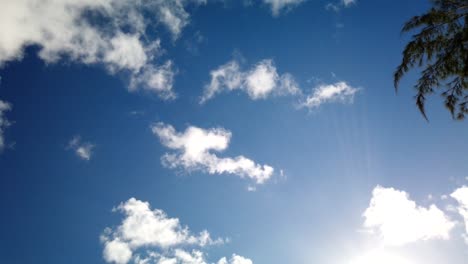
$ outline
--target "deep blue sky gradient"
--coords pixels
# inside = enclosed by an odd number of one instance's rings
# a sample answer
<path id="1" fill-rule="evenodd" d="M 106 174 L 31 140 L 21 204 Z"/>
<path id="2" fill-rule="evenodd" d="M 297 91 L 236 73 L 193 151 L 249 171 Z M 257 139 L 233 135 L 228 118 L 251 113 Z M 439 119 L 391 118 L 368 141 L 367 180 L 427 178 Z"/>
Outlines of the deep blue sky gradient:
<path id="1" fill-rule="evenodd" d="M 237 3 L 211 4 L 192 10 L 191 22 L 178 40 L 172 41 L 168 35 L 163 43 L 167 58 L 173 59 L 178 71 L 175 81 L 175 90 L 179 97 L 175 101 L 165 102 L 147 93 L 130 93 L 126 90 L 127 76 L 110 75 L 101 66 L 84 66 L 64 61 L 47 66 L 36 57 L 37 47 L 28 48 L 24 60 L 9 63 L 1 69 L 0 99 L 11 102 L 14 108 L 7 117 L 15 123 L 5 132 L 7 143 L 15 142 L 14 149 L 7 149 L 0 156 L 0 209 L 0 263 L 18 264 L 33 263 L 63 264 L 104 263 L 99 236 L 105 227 L 117 225 L 122 217 L 111 209 L 131 197 L 150 202 L 153 207 L 162 209 L 170 216 L 179 218 L 195 232 L 207 229 L 215 236 L 231 237 L 230 244 L 210 249 L 209 258 L 214 260 L 234 252 L 249 257 L 256 263 L 338 263 L 367 243 L 365 235 L 358 232 L 363 221 L 361 214 L 368 205 L 372 189 L 378 184 L 409 191 L 414 199 L 424 203 L 427 194 L 440 195 L 450 193 L 468 174 L 468 158 L 467 123 L 453 121 L 437 95 L 428 104 L 429 123 L 425 121 L 415 107 L 411 86 L 417 75 L 411 74 L 403 80 L 398 96 L 393 89 L 392 74 L 400 59 L 401 51 L 408 36 L 400 36 L 400 29 L 405 20 L 428 9 L 427 1 L 362 1 L 338 14 L 324 10 L 325 1 L 309 1 L 278 17 L 272 17 L 266 6 L 256 5 L 246 7 Z M 222 127 L 233 132 L 231 144 L 223 154 L 227 156 L 245 155 L 262 164 L 269 164 L 285 172 L 286 178 L 277 177 L 254 192 L 245 191 L 246 182 L 234 176 L 195 172 L 186 175 L 163 167 L 159 158 L 167 151 L 150 131 L 150 124 L 159 121 L 174 125 L 179 130 L 184 130 L 188 124 L 204 128 Z M 201 106 L 198 101 L 209 78 L 209 71 L 234 57 L 243 57 L 245 68 L 265 58 L 273 58 L 279 71 L 292 73 L 306 93 L 313 88 L 315 78 L 327 83 L 343 80 L 362 89 L 356 96 L 353 104 L 328 104 L 313 112 L 294 109 L 295 98 L 285 97 L 253 101 L 241 92 L 223 93 Z M 425 252 L 420 263 L 462 263 L 468 258 L 466 247 L 436 241 L 406 249 L 410 252 Z M 97 145 L 90 161 L 79 160 L 66 146 L 74 134 Z M 142 111 L 141 115 L 131 115 L 130 111 Z M 194 41 L 199 34 L 203 40 L 199 43 Z"/>

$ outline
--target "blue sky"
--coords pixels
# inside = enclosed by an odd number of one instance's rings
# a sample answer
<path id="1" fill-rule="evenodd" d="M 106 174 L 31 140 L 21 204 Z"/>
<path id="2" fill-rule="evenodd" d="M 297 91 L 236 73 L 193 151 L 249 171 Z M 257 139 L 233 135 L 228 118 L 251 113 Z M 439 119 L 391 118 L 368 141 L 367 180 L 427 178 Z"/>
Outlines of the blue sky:
<path id="1" fill-rule="evenodd" d="M 406 263 L 411 264 L 464 263 L 468 255 L 468 159 L 467 122 L 453 121 L 437 94 L 428 101 L 427 112 L 430 121 L 426 122 L 416 108 L 411 87 L 417 77 L 417 71 L 403 78 L 398 96 L 394 92 L 392 74 L 401 59 L 401 52 L 409 36 L 400 35 L 401 25 L 411 17 L 430 8 L 429 1 L 326 1 L 310 0 L 214 1 L 192 0 L 148 1 L 86 0 L 79 3 L 71 0 L 38 1 L 0 1 L 0 204 L 3 213 L 0 219 L 0 263 L 128 263 L 189 264 L 310 263 L 339 264 Z"/>

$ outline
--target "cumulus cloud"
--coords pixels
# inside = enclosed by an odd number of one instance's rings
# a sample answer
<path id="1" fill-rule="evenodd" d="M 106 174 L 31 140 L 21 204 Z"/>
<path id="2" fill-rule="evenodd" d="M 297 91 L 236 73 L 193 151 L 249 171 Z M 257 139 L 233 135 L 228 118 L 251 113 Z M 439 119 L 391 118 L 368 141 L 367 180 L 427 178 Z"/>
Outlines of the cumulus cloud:
<path id="1" fill-rule="evenodd" d="M 106 228 L 101 236 L 101 240 L 104 246 L 103 253 L 103 257 L 107 263 L 126 264 L 126 263 L 145 264 L 207 264 L 204 253 L 200 250 L 208 245 L 221 244 L 225 243 L 223 239 L 211 239 L 210 234 L 205 230 L 196 235 L 192 234 L 188 227 L 181 225 L 178 218 L 170 218 L 163 211 L 158 209 L 152 210 L 148 202 L 141 201 L 131 197 L 129 200 L 119 205 L 114 211 L 120 212 L 124 214 L 124 218 L 119 226 L 112 228 Z M 250 260 L 234 254 L 230 262 L 223 262 L 234 264 L 253 264 Z M 191 247 L 193 250 L 186 250 Z"/>
<path id="2" fill-rule="evenodd" d="M 229 260 L 225 257 L 219 260 L 217 264 L 253 264 L 252 260 L 243 257 L 235 254 L 233 254 L 231 258 Z"/>
<path id="3" fill-rule="evenodd" d="M 175 153 L 167 153 L 161 158 L 164 165 L 170 168 L 175 168 L 179 167 L 188 170 L 199 170 L 206 171 L 211 174 L 220 174 L 225 173 L 238 175 L 243 178 L 247 177 L 253 180 L 259 185 L 270 179 L 273 174 L 274 170 L 271 166 L 257 164 L 253 161 L 243 156 L 239 156 L 234 158 L 221 158 L 212 152 L 219 152 L 227 149 L 232 135 L 231 132 L 221 128 L 204 129 L 192 126 L 188 127 L 183 133 L 177 132 L 171 125 L 167 125 L 163 123 L 157 123 L 151 127 L 154 134 L 158 136 L 162 144 L 170 149 L 175 150 Z"/>
<path id="4" fill-rule="evenodd" d="M 378 234 L 386 245 L 397 246 L 423 240 L 439 239 L 446 240 L 450 238 L 450 232 L 456 224 L 447 217 L 436 205 L 432 204 L 428 208 L 417 205 L 413 200 L 410 200 L 409 195 L 405 192 L 394 189 L 377 186 L 372 193 L 372 198 L 369 206 L 365 211 L 363 215 L 365 218 L 364 227 L 370 231 Z"/>
<path id="5" fill-rule="evenodd" d="M 468 245 L 468 188 L 466 185 L 455 190 L 450 196 L 455 199 L 458 203 L 457 210 L 460 215 L 464 218 L 465 229 L 466 233 L 463 236 L 465 240 L 465 241 Z"/>
<path id="6" fill-rule="evenodd" d="M 205 85 L 204 93 L 201 99 L 202 104 L 224 90 L 230 91 L 237 90 L 242 90 L 246 92 L 252 100 L 264 99 L 271 95 L 289 95 L 300 94 L 300 90 L 296 82 L 291 74 L 287 73 L 279 75 L 272 59 L 266 59 L 259 62 L 247 71 L 242 71 L 238 62 L 234 60 L 229 62 L 210 72 L 211 80 L 209 84 Z"/>
<path id="7" fill-rule="evenodd" d="M 317 86 L 313 91 L 311 95 L 308 95 L 305 99 L 298 107 L 303 108 L 313 109 L 318 107 L 325 103 L 340 102 L 344 103 L 349 102 L 353 102 L 355 94 L 361 89 L 354 87 L 343 81 L 332 84 L 325 84 Z"/>
<path id="8" fill-rule="evenodd" d="M 4 133 L 5 129 L 7 129 L 11 124 L 9 120 L 5 117 L 5 114 L 6 112 L 11 110 L 12 108 L 11 104 L 7 102 L 0 100 L 0 152 L 5 148 L 5 144 Z"/>
<path id="9" fill-rule="evenodd" d="M 72 0 L 51 0 L 47 1 L 26 0 L 2 1 L 0 12 L 0 66 L 10 61 L 21 60 L 26 47 L 34 45 L 39 47 L 39 57 L 49 64 L 65 58 L 77 63 L 92 64 L 102 64 L 111 72 L 124 71 L 129 73 L 132 79 L 138 79 L 137 83 L 141 83 L 166 99 L 174 97 L 169 92 L 172 88 L 172 77 L 171 68 L 164 65 L 160 67 L 154 65 L 155 55 L 160 54 L 159 39 L 153 39 L 146 33 L 149 25 L 162 24 L 170 31 L 174 39 L 178 37 L 183 29 L 189 22 L 189 15 L 186 10 L 186 6 L 190 4 L 204 4 L 204 0 L 89 0 L 78 1 Z"/>
<path id="10" fill-rule="evenodd" d="M 294 7 L 300 4 L 306 0 L 263 0 L 263 2 L 269 5 L 270 5 L 272 13 L 275 16 L 279 15 L 281 11 L 285 9 Z"/>
<path id="11" fill-rule="evenodd" d="M 82 142 L 81 137 L 79 136 L 74 136 L 70 141 L 67 148 L 73 150 L 79 158 L 88 161 L 90 160 L 93 154 L 94 145 L 88 142 Z"/>

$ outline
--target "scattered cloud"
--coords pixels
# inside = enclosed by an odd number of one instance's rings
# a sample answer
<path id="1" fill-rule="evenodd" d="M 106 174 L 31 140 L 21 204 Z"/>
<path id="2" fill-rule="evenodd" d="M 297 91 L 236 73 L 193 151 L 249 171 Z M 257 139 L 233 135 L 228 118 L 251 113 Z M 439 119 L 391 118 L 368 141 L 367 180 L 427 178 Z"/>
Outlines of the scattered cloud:
<path id="1" fill-rule="evenodd" d="M 211 80 L 209 84 L 205 85 L 204 93 L 201 99 L 202 104 L 224 90 L 230 91 L 235 90 L 242 90 L 246 92 L 252 100 L 264 99 L 271 95 L 291 95 L 300 94 L 300 90 L 296 82 L 291 74 L 287 73 L 279 75 L 272 59 L 266 59 L 259 62 L 249 70 L 244 72 L 241 69 L 238 61 L 233 60 L 210 72 Z"/>
<path id="2" fill-rule="evenodd" d="M 457 211 L 464 218 L 465 230 L 465 234 L 463 234 L 463 238 L 464 238 L 466 243 L 468 244 L 468 186 L 464 186 L 455 190 L 450 196 L 455 199 L 458 203 Z"/>
<path id="3" fill-rule="evenodd" d="M 342 0 L 343 5 L 346 7 L 351 6 L 351 5 L 356 4 L 357 0 Z"/>
<path id="4" fill-rule="evenodd" d="M 377 233 L 382 239 L 385 245 L 398 246 L 422 240 L 441 239 L 446 240 L 450 238 L 450 232 L 455 225 L 455 222 L 451 221 L 445 213 L 433 204 L 426 208 L 418 205 L 412 200 L 410 200 L 409 195 L 405 192 L 394 189 L 377 186 L 372 193 L 372 198 L 369 206 L 365 211 L 363 215 L 365 218 L 364 227 L 369 231 Z"/>
<path id="5" fill-rule="evenodd" d="M 243 71 L 238 60 L 232 60 L 210 72 L 211 80 L 205 85 L 203 95 L 201 96 L 200 103 L 205 103 L 223 91 L 231 91 L 238 90 L 246 92 L 252 100 L 256 100 L 265 99 L 272 96 L 282 96 L 291 95 L 299 98 L 298 108 L 303 108 L 314 109 L 319 107 L 323 104 L 336 102 L 345 103 L 352 103 L 355 95 L 361 88 L 353 87 L 344 81 L 340 81 L 330 84 L 320 84 L 315 87 L 310 95 L 305 95 L 303 91 L 293 76 L 289 73 L 279 74 L 273 60 L 269 59 L 265 59 L 252 66 L 249 70 Z"/>
<path id="6" fill-rule="evenodd" d="M 299 104 L 299 108 L 305 108 L 312 109 L 317 108 L 321 105 L 325 103 L 340 102 L 344 103 L 349 102 L 353 102 L 354 96 L 360 89 L 360 88 L 353 87 L 344 81 L 340 81 L 333 84 L 325 84 L 317 86 L 313 91 L 312 94 L 307 96 L 303 102 Z"/>
<path id="7" fill-rule="evenodd" d="M 233 254 L 231 258 L 229 260 L 224 257 L 223 258 L 219 260 L 217 264 L 253 264 L 253 262 L 249 259 L 243 257 L 235 254 Z"/>
<path id="8" fill-rule="evenodd" d="M 171 99 L 175 96 L 172 92 L 173 74 L 170 61 L 160 66 L 155 65 L 155 56 L 161 53 L 160 40 L 152 38 L 147 34 L 147 30 L 153 25 L 158 24 L 164 25 L 176 40 L 179 36 L 183 29 L 189 22 L 189 15 L 186 10 L 187 5 L 198 5 L 206 3 L 206 0 L 169 0 L 165 1 L 157 0 L 144 1 L 116 0 L 53 0 L 49 1 L 20 0 L 16 1 L 4 1 L 0 10 L 0 66 L 10 61 L 21 60 L 24 55 L 25 48 L 32 45 L 39 46 L 39 57 L 47 63 L 53 63 L 65 58 L 77 63 L 104 65 L 111 73 L 124 72 L 130 74 L 132 80 L 131 90 L 137 90 L 136 84 L 140 84 L 147 90 L 157 93 L 164 99 Z"/>
<path id="9" fill-rule="evenodd" d="M 4 131 L 11 125 L 11 124 L 9 120 L 5 117 L 5 112 L 11 111 L 12 107 L 10 103 L 0 100 L 0 153 L 5 147 Z"/>
<path id="10" fill-rule="evenodd" d="M 80 136 L 74 136 L 70 141 L 67 147 L 67 149 L 71 149 L 75 152 L 78 157 L 84 160 L 89 161 L 91 158 L 93 154 L 94 145 L 88 142 L 82 142 Z"/>
<path id="11" fill-rule="evenodd" d="M 149 66 L 143 70 L 140 74 L 132 76 L 129 89 L 132 91 L 140 89 L 158 94 L 162 99 L 169 100 L 174 99 L 177 97 L 172 88 L 173 86 L 175 72 L 172 65 L 173 65 L 172 61 L 167 61 L 166 63 L 160 66 Z"/>
<path id="12" fill-rule="evenodd" d="M 286 9 L 294 7 L 306 1 L 307 0 L 263 0 L 263 2 L 269 5 L 270 5 L 272 13 L 274 16 L 278 16 L 280 13 L 282 11 Z"/>
<path id="13" fill-rule="evenodd" d="M 175 151 L 174 153 L 167 153 L 161 158 L 164 165 L 170 168 L 175 168 L 179 167 L 189 171 L 194 170 L 200 170 L 205 171 L 211 174 L 220 174 L 225 173 L 238 175 L 242 178 L 246 177 L 252 179 L 258 184 L 262 184 L 271 178 L 274 171 L 273 167 L 266 165 L 260 165 L 249 159 L 243 156 L 238 156 L 234 158 L 221 158 L 212 152 L 219 152 L 227 149 L 231 138 L 231 132 L 221 128 L 204 129 L 193 126 L 188 127 L 183 133 L 179 133 L 171 125 L 167 125 L 163 123 L 157 123 L 151 127 L 153 133 L 159 137 L 164 146 Z"/>
<path id="14" fill-rule="evenodd" d="M 182 226 L 178 218 L 171 218 L 166 215 L 164 211 L 158 209 L 152 210 L 149 203 L 138 200 L 134 198 L 131 198 L 120 205 L 113 211 L 123 213 L 125 217 L 119 226 L 112 228 L 106 228 L 101 236 L 101 240 L 104 246 L 103 253 L 103 257 L 107 263 L 125 264 L 129 263 L 142 264 L 148 263 L 169 264 L 208 264 L 205 260 L 205 254 L 200 250 L 206 246 L 223 244 L 226 240 L 220 239 L 213 240 L 206 229 L 197 235 L 192 234 L 187 226 Z M 244 264 L 252 264 L 251 260 L 242 257 L 234 254 L 232 258 L 228 261 L 224 257 L 217 263 Z M 189 252 L 187 248 L 193 248 Z"/>
<path id="15" fill-rule="evenodd" d="M 339 12 L 342 8 L 346 8 L 351 7 L 351 6 L 356 4 L 357 2 L 357 0 L 342 0 L 336 3 L 330 2 L 325 5 L 325 9 L 329 11 Z"/>

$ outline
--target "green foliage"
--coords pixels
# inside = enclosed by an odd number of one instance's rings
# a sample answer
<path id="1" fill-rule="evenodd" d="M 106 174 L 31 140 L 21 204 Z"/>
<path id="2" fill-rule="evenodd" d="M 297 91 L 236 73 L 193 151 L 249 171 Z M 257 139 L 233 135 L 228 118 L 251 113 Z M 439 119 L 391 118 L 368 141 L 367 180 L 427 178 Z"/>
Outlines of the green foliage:
<path id="1" fill-rule="evenodd" d="M 397 90 L 401 78 L 411 69 L 415 67 L 423 68 L 420 77 L 415 85 L 416 93 L 416 104 L 426 120 L 425 107 L 425 98 L 439 90 L 445 101 L 445 105 L 455 119 L 463 119 L 468 112 L 468 0 L 433 0 L 433 7 L 426 13 L 420 16 L 416 16 L 407 21 L 402 29 L 403 33 L 417 31 L 404 49 L 402 62 L 397 68 L 394 74 L 394 85 Z"/>

